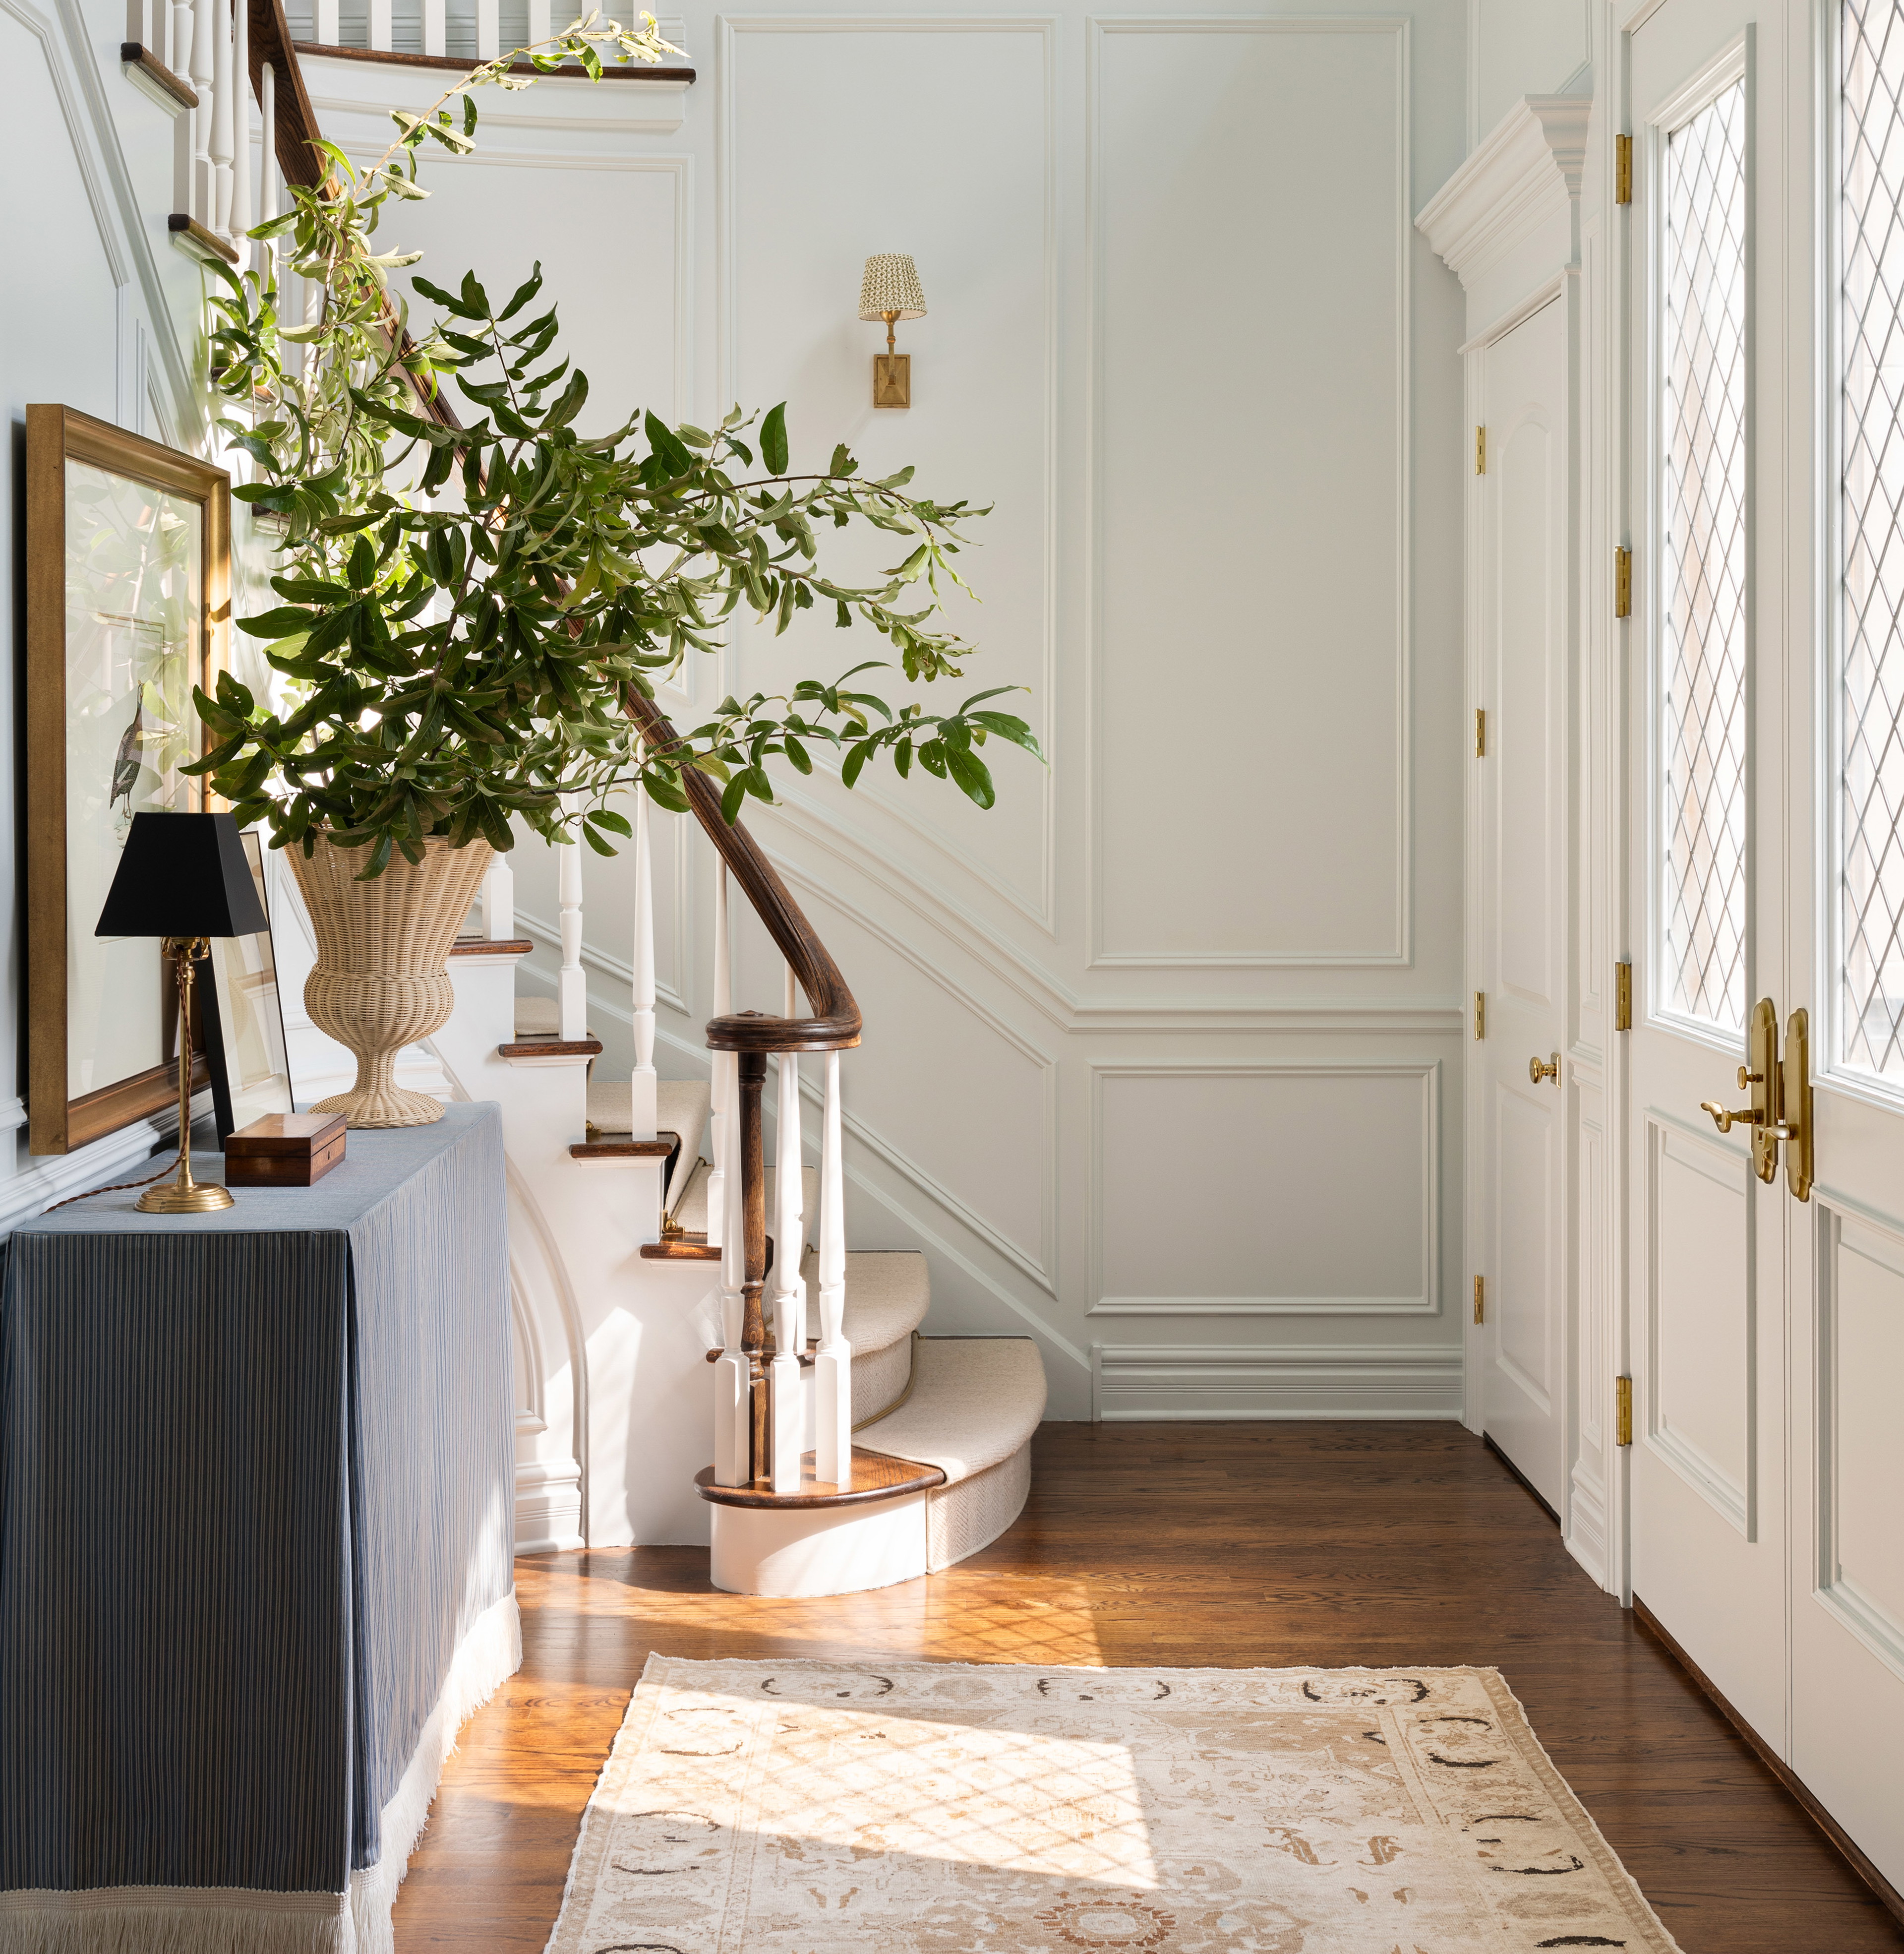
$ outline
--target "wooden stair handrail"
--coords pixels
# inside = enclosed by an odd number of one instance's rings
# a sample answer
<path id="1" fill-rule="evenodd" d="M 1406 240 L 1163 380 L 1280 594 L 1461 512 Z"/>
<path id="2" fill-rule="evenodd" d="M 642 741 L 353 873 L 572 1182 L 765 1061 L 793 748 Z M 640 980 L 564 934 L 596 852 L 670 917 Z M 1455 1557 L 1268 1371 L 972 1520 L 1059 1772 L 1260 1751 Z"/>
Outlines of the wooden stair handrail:
<path id="1" fill-rule="evenodd" d="M 714 1019 L 706 1027 L 710 1049 L 746 1052 L 816 1052 L 851 1048 L 860 1044 L 862 1016 L 837 965 L 766 855 L 745 827 L 723 819 L 718 790 L 698 768 L 682 768 L 683 786 L 695 815 L 787 962 L 814 1010 L 812 1017 L 796 1019 L 747 1013 Z M 631 686 L 626 695 L 626 708 L 651 750 L 667 753 L 681 746 L 680 737 L 654 702 Z"/>
<path id="2" fill-rule="evenodd" d="M 744 827 L 724 820 L 717 788 L 698 768 L 682 768 L 682 777 L 692 812 L 788 963 L 813 1009 L 813 1016 L 796 1019 L 747 1013 L 714 1019 L 706 1027 L 709 1048 L 740 1052 L 818 1052 L 849 1048 L 860 1044 L 862 1016 L 837 965 L 761 849 Z M 312 145 L 320 134 L 281 0 L 245 0 L 249 6 L 250 80 L 262 99 L 262 68 L 268 61 L 275 77 L 276 153 L 286 181 L 309 187 L 322 181 L 325 165 Z M 681 737 L 655 702 L 632 686 L 626 693 L 626 708 L 651 751 L 672 752 L 682 746 Z M 460 430 L 463 425 L 440 388 L 415 375 L 410 375 L 424 413 L 445 428 Z"/>

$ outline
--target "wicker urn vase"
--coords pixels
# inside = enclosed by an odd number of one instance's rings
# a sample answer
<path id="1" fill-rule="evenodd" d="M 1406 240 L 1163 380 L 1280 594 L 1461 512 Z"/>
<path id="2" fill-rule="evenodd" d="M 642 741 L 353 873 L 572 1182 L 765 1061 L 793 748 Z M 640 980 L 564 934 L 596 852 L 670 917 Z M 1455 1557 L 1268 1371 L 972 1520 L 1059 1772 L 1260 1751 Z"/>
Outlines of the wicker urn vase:
<path id="1" fill-rule="evenodd" d="M 414 865 L 397 851 L 381 876 L 365 882 L 353 879 L 370 859 L 369 847 L 343 850 L 321 834 L 309 859 L 296 844 L 286 850 L 312 924 L 318 956 L 303 988 L 305 1004 L 314 1024 L 356 1054 L 359 1072 L 353 1089 L 317 1102 L 317 1111 L 343 1112 L 351 1128 L 388 1128 L 431 1123 L 443 1117 L 441 1103 L 426 1095 L 397 1088 L 393 1078 L 397 1054 L 407 1045 L 437 1030 L 450 1016 L 455 999 L 447 957 L 492 857 L 491 844 L 479 840 L 454 849 L 443 838 L 424 842 L 424 860 Z"/>

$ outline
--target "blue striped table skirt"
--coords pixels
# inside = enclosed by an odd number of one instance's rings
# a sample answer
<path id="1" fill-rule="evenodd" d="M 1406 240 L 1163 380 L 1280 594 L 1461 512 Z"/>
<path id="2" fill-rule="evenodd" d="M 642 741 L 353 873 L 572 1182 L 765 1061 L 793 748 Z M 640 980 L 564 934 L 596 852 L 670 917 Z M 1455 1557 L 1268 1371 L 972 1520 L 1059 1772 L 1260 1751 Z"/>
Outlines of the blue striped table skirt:
<path id="1" fill-rule="evenodd" d="M 350 1135 L 347 1161 L 312 1189 L 238 1189 L 233 1208 L 205 1217 L 139 1215 L 133 1192 L 101 1196 L 22 1225 L 9 1240 L 0 1299 L 0 1947 L 122 1943 L 8 1930 L 48 1912 L 81 1916 L 155 1893 L 261 1896 L 274 1919 L 321 1918 L 412 1837 L 421 1808 L 387 1840 L 384 1815 L 418 1799 L 422 1748 L 438 1748 L 422 1802 L 434 1788 L 447 1698 L 494 1687 L 456 1672 L 459 1651 L 512 1648 L 513 1420 L 503 1142 L 495 1105 L 450 1105 L 431 1126 Z M 239 1947 L 267 1943 L 197 1925 L 125 1940 L 126 1946 Z M 337 1939 L 286 1933 L 268 1945 L 354 1946 L 346 1902 Z M 222 1161 L 209 1155 L 194 1170 L 218 1179 Z"/>

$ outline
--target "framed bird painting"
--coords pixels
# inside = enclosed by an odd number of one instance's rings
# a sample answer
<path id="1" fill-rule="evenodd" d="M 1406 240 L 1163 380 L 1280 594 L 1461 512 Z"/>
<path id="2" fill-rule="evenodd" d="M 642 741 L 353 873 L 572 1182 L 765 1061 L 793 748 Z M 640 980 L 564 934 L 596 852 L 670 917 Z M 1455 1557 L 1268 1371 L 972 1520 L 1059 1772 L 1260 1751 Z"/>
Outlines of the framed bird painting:
<path id="1" fill-rule="evenodd" d="M 230 482 L 224 470 L 56 404 L 27 407 L 26 818 L 28 1126 L 32 1153 L 63 1154 L 167 1107 L 176 1095 L 177 1008 L 157 939 L 99 938 L 94 929 L 134 814 L 149 810 L 197 811 L 205 805 L 199 782 L 180 771 L 202 750 L 193 686 L 214 684 L 230 623 Z"/>

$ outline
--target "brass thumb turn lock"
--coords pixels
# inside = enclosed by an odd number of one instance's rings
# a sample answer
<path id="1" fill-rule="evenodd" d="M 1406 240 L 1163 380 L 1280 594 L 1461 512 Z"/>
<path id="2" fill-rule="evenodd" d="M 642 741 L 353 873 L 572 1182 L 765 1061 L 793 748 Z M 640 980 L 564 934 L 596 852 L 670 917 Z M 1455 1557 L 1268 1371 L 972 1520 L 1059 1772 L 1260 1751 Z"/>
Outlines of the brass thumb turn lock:
<path id="1" fill-rule="evenodd" d="M 1798 1200 L 1808 1200 L 1813 1181 L 1812 1098 L 1808 1065 L 1808 1019 L 1803 1008 L 1795 1011 L 1788 1023 L 1784 1051 L 1781 1058 L 1775 1007 L 1768 997 L 1755 1005 L 1749 1029 L 1749 1063 L 1738 1069 L 1737 1082 L 1741 1090 L 1750 1089 L 1751 1104 L 1743 1109 L 1728 1109 L 1712 1100 L 1701 1103 L 1722 1134 L 1739 1124 L 1752 1127 L 1753 1170 L 1768 1184 L 1776 1178 L 1780 1144 L 1785 1145 L 1787 1186 Z"/>

